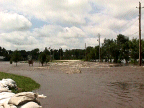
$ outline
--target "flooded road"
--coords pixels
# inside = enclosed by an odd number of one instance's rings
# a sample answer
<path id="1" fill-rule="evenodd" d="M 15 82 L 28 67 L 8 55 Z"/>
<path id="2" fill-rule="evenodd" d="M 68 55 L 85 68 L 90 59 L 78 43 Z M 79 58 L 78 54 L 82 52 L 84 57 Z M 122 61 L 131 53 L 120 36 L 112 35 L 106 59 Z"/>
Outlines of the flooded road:
<path id="1" fill-rule="evenodd" d="M 94 108 L 95 107 L 106 107 L 110 108 L 114 107 L 121 108 L 125 107 L 130 108 L 143 108 L 144 106 L 144 74 L 143 69 L 139 68 L 129 67 L 129 66 L 127 67 L 119 67 L 107 68 L 103 68 L 91 69 L 83 70 L 83 72 L 90 72 L 90 75 L 86 75 L 88 76 L 87 83 L 90 84 L 90 88 L 89 88 L 85 91 L 89 91 L 89 94 L 93 94 L 93 98 L 98 98 L 93 100 L 95 100 Z M 91 91 L 92 89 L 93 91 L 93 92 Z"/>
<path id="2" fill-rule="evenodd" d="M 16 68 L 15 64 L 1 63 L 0 61 L 0 71 L 22 75 L 30 77 L 36 81 L 41 84 L 41 86 L 39 90 L 35 90 L 34 92 L 38 92 L 39 94 L 43 94 L 47 96 L 47 98 L 41 101 L 43 108 L 125 108 L 123 107 L 130 108 L 144 108 L 144 67 L 128 66 L 116 67 L 112 67 L 107 64 L 102 63 L 100 64 L 96 63 L 84 62 L 74 62 L 70 64 L 66 63 L 60 63 L 50 64 L 49 66 L 39 67 L 39 63 L 35 63 L 33 67 L 29 67 L 28 64 L 20 63 Z M 66 72 L 76 68 L 82 72 L 79 73 L 71 74 L 66 74 Z"/>

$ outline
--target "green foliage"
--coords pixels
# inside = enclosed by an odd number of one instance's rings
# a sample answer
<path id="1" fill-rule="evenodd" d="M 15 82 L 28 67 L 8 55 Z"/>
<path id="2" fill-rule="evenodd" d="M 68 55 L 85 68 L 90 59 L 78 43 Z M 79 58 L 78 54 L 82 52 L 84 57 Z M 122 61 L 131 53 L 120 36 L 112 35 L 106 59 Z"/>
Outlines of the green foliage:
<path id="1" fill-rule="evenodd" d="M 113 58 L 115 63 L 119 62 L 118 61 L 118 58 L 120 54 L 119 47 L 116 42 L 117 41 L 113 41 L 110 45 L 110 52 Z"/>
<path id="2" fill-rule="evenodd" d="M 133 60 L 134 58 L 134 61 L 137 61 L 135 60 L 139 58 L 139 40 L 134 38 L 129 42 L 130 48 L 130 56 Z"/>
<path id="3" fill-rule="evenodd" d="M 46 55 L 50 55 L 50 52 L 47 48 L 46 46 L 44 52 Z"/>
<path id="4" fill-rule="evenodd" d="M 129 57 L 129 47 L 130 49 L 129 44 L 129 38 L 121 34 L 120 33 L 117 37 L 117 45 L 119 46 L 120 56 L 119 54 L 119 59 L 120 61 L 124 59 L 125 59 L 126 63 L 128 63 Z"/>
<path id="5" fill-rule="evenodd" d="M 96 56 L 95 52 L 96 52 L 94 48 L 93 47 L 90 51 L 90 53 L 88 55 L 88 60 L 95 59 L 95 54 Z"/>
<path id="6" fill-rule="evenodd" d="M 107 61 L 111 61 L 112 58 L 112 53 L 111 53 L 112 48 L 111 47 L 113 46 L 111 45 L 114 42 L 113 39 L 104 39 L 104 43 L 102 44 L 102 48 L 101 48 L 102 50 L 101 50 L 101 55 L 103 55 L 101 57 L 107 59 Z M 111 49 L 111 50 L 110 49 Z"/>
<path id="7" fill-rule="evenodd" d="M 61 52 L 64 54 L 61 54 L 61 58 L 64 59 L 85 59 L 85 55 L 86 53 L 85 49 L 77 49 L 67 50 L 67 48 L 65 52 Z"/>
<path id="8" fill-rule="evenodd" d="M 41 63 L 43 67 L 44 62 L 46 62 L 46 55 L 43 51 L 39 56 L 39 60 Z"/>
<path id="9" fill-rule="evenodd" d="M 89 52 L 87 55 L 87 60 L 92 60 L 99 59 L 99 46 L 94 47 L 96 48 L 88 47 L 87 52 Z"/>
<path id="10" fill-rule="evenodd" d="M 117 63 L 121 63 L 121 60 L 118 60 Z"/>
<path id="11" fill-rule="evenodd" d="M 31 55 L 33 60 L 38 60 L 39 50 L 37 47 L 36 49 L 32 50 L 30 54 Z"/>
<path id="12" fill-rule="evenodd" d="M 111 61 L 111 59 L 115 59 L 114 60 L 115 63 L 120 62 L 121 62 L 124 58 L 127 63 L 129 59 L 129 48 L 130 50 L 129 42 L 129 38 L 121 34 L 120 34 L 118 35 L 116 40 L 111 39 L 111 40 L 109 39 L 105 39 L 103 44 L 102 45 L 102 58 L 104 58 Z"/>
<path id="13" fill-rule="evenodd" d="M 10 62 L 11 65 L 13 62 L 11 57 Z"/>
<path id="14" fill-rule="evenodd" d="M 50 56 L 48 55 L 46 55 L 46 62 L 45 60 L 46 64 L 50 61 Z"/>
<path id="15" fill-rule="evenodd" d="M 30 55 L 27 56 L 28 60 L 32 60 L 32 56 Z"/>
<path id="16" fill-rule="evenodd" d="M 132 64 L 133 64 L 137 65 L 138 63 L 139 62 L 135 59 L 131 59 L 130 62 Z"/>
<path id="17" fill-rule="evenodd" d="M 4 61 L 9 61 L 11 57 L 10 53 L 11 54 L 10 52 L 12 51 L 8 51 L 4 48 L 0 47 L 0 56 L 3 56 L 4 57 Z"/>
<path id="18" fill-rule="evenodd" d="M 127 64 L 131 58 L 132 59 L 135 61 L 139 58 L 139 40 L 134 38 L 131 40 L 129 40 L 129 38 L 121 34 L 119 34 L 116 39 L 104 39 L 104 43 L 102 43 L 102 45 L 100 49 L 101 53 L 100 54 L 101 61 L 103 59 L 105 59 L 106 62 L 113 62 L 117 63 L 118 62 L 122 62 L 122 60 L 125 60 Z M 54 60 L 67 59 L 71 60 L 72 59 L 85 59 L 86 61 L 91 60 L 99 59 L 99 46 L 92 47 L 90 46 L 85 49 L 66 49 L 64 52 L 61 48 L 59 49 L 50 49 L 52 50 L 47 49 L 47 46 L 44 51 L 44 52 L 47 56 L 46 55 L 46 60 L 41 60 L 41 63 L 48 62 L 53 59 Z M 33 60 L 38 60 L 38 57 L 40 53 L 38 48 L 26 52 L 25 50 L 18 51 L 20 52 L 22 56 L 22 60 L 25 60 L 29 54 L 30 55 L 31 55 Z M 4 56 L 5 58 L 5 60 L 9 60 L 12 54 L 12 51 L 8 51 L 5 49 L 1 47 L 0 48 L 0 56 Z M 142 47 L 142 57 L 144 57 L 144 47 Z M 144 46 L 144 40 L 142 40 L 142 46 Z"/>
<path id="19" fill-rule="evenodd" d="M 90 60 L 92 55 L 91 56 L 90 51 L 92 54 L 91 49 L 92 51 L 93 47 L 90 47 L 90 46 L 86 48 L 86 59 L 85 57 L 86 61 Z"/>
<path id="20" fill-rule="evenodd" d="M 16 64 L 17 67 L 17 62 L 20 61 L 21 57 L 21 55 L 18 50 L 15 50 L 12 55 L 12 56 L 11 60 L 15 62 Z"/>

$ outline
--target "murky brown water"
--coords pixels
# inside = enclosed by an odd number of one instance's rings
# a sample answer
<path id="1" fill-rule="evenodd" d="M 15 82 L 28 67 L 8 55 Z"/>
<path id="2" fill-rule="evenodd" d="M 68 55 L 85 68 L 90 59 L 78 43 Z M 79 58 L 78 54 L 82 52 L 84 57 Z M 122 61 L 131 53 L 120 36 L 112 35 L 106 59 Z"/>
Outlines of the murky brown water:
<path id="1" fill-rule="evenodd" d="M 139 108 L 144 107 L 144 90 L 143 92 L 144 88 L 144 84 L 143 83 L 129 82 L 114 82 L 116 83 L 112 83 L 107 86 L 109 86 L 108 89 L 109 90 L 108 93 L 113 99 L 117 99 L 114 102 L 119 105 L 125 107 L 129 107 L 134 108 L 138 107 Z"/>
<path id="2" fill-rule="evenodd" d="M 35 91 L 36 92 L 42 93 L 47 96 L 47 98 L 43 100 L 41 100 L 42 106 L 45 108 L 125 108 L 144 108 L 144 67 L 122 66 L 124 67 L 110 67 L 106 64 L 87 63 L 81 64 L 83 63 L 80 63 L 82 66 L 78 68 L 82 71 L 78 74 L 66 74 L 65 71 L 69 71 L 68 68 L 67 70 L 68 66 L 67 64 L 63 65 L 62 64 L 58 65 L 54 65 L 50 68 L 44 67 L 46 68 L 36 68 L 40 65 L 38 64 L 34 64 L 34 67 L 30 67 L 26 64 L 18 64 L 18 68 L 14 64 L 10 65 L 6 63 L 0 63 L 0 71 L 2 71 L 28 76 L 32 78 L 42 85 L 40 89 Z M 77 63 L 73 63 L 74 66 Z"/>

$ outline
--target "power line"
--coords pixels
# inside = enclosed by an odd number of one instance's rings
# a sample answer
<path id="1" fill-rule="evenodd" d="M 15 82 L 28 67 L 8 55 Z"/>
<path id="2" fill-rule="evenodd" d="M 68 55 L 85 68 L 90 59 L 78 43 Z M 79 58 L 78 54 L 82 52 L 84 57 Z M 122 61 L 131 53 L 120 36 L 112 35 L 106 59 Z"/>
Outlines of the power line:
<path id="1" fill-rule="evenodd" d="M 133 11 L 135 11 L 134 8 L 130 8 L 132 9 L 127 10 L 125 15 L 123 16 L 121 17 L 123 18 L 117 18 L 121 20 L 121 19 L 125 19 L 125 17 L 128 17 L 130 13 L 131 16 L 133 16 L 135 14 L 136 14 L 138 13 Z M 111 15 L 112 14 L 109 14 L 101 12 L 97 12 L 95 13 L 99 13 L 103 15 L 106 15 L 113 18 Z M 131 13 L 132 11 L 134 13 L 132 14 Z M 134 18 L 132 18 L 132 19 L 133 19 Z"/>
<path id="2" fill-rule="evenodd" d="M 136 21 L 137 23 L 138 19 L 137 19 L 132 22 L 134 23 L 130 23 L 132 24 L 129 23 L 129 22 L 125 24 L 118 28 L 122 28 L 122 29 L 119 30 L 123 31 L 125 29 L 126 30 L 132 26 L 134 24 L 135 24 Z M 129 27 L 123 28 L 123 27 L 129 24 L 130 24 L 131 25 L 128 26 Z"/>
<path id="3" fill-rule="evenodd" d="M 132 34 L 128 35 L 126 36 L 131 36 L 139 32 L 139 31 L 136 32 Z"/>

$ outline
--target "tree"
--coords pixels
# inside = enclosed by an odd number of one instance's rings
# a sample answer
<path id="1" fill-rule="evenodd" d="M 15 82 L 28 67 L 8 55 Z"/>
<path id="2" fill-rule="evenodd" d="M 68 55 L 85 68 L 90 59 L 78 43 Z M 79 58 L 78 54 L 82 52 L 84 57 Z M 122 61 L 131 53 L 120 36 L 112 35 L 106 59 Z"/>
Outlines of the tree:
<path id="1" fill-rule="evenodd" d="M 128 63 L 129 57 L 129 47 L 130 49 L 129 44 L 129 38 L 121 34 L 120 33 L 117 37 L 117 44 L 119 47 L 120 52 L 119 59 L 120 61 L 124 59 L 125 59 L 126 63 Z"/>
<path id="2" fill-rule="evenodd" d="M 111 44 L 110 42 L 110 53 L 112 57 L 114 60 L 113 62 L 117 63 L 118 62 L 119 54 L 120 56 L 119 47 L 117 44 L 115 39 L 114 42 L 113 40 Z"/>
<path id="3" fill-rule="evenodd" d="M 95 60 L 96 58 L 96 52 L 95 48 L 92 48 L 88 54 L 88 60 Z"/>
<path id="4" fill-rule="evenodd" d="M 70 50 L 67 50 L 67 48 L 64 54 L 65 59 L 71 59 L 71 54 Z"/>
<path id="5" fill-rule="evenodd" d="M 63 51 L 61 47 L 58 51 L 59 55 L 59 56 L 60 61 L 63 57 Z"/>
<path id="6" fill-rule="evenodd" d="M 109 62 L 109 59 L 111 62 L 112 56 L 112 52 L 111 54 L 112 50 L 112 47 L 111 49 L 113 42 L 114 44 L 114 40 L 112 39 L 104 39 L 104 43 L 102 45 L 101 56 L 106 59 L 104 60 Z"/>
<path id="7" fill-rule="evenodd" d="M 50 61 L 50 55 L 51 57 L 50 52 L 47 48 L 46 46 L 43 52 L 44 54 L 45 52 L 46 58 L 46 62 L 45 60 L 46 64 Z"/>
<path id="8" fill-rule="evenodd" d="M 139 57 L 139 40 L 134 38 L 129 42 L 130 48 L 130 56 L 134 61 L 135 64 L 136 62 Z"/>
<path id="9" fill-rule="evenodd" d="M 26 51 L 24 50 L 20 50 L 22 51 L 19 51 L 22 57 L 22 60 L 27 60 L 27 56 L 28 56 Z"/>
<path id="10" fill-rule="evenodd" d="M 46 55 L 43 51 L 39 56 L 39 60 L 41 63 L 43 67 L 44 62 L 46 62 Z"/>
<path id="11" fill-rule="evenodd" d="M 50 61 L 50 56 L 48 55 L 46 55 L 46 62 L 45 60 L 46 64 Z"/>
<path id="12" fill-rule="evenodd" d="M 89 58 L 90 54 L 89 56 L 91 50 L 94 48 L 89 46 L 86 48 L 86 59 L 85 57 L 86 61 L 88 61 L 90 57 Z"/>
<path id="13" fill-rule="evenodd" d="M 2 53 L 2 47 L 0 47 L 0 56 L 4 55 Z"/>
<path id="14" fill-rule="evenodd" d="M 59 54 L 58 50 L 54 49 L 56 50 L 53 50 L 53 54 L 52 54 L 54 59 L 57 60 L 59 59 Z"/>
<path id="15" fill-rule="evenodd" d="M 50 51 L 46 48 L 48 47 L 45 47 L 44 52 L 46 55 L 50 55 Z"/>
<path id="16" fill-rule="evenodd" d="M 12 55 L 12 62 L 13 60 L 16 64 L 17 67 L 17 62 L 21 59 L 21 55 L 18 50 L 15 50 Z"/>
<path id="17" fill-rule="evenodd" d="M 99 59 L 99 45 L 97 46 L 95 46 L 95 59 Z M 102 57 L 102 53 L 101 54 L 101 59 Z M 102 52 L 102 50 L 100 51 Z"/>
<path id="18" fill-rule="evenodd" d="M 38 58 L 39 53 L 39 49 L 37 48 L 31 51 L 32 59 L 37 60 Z"/>

